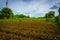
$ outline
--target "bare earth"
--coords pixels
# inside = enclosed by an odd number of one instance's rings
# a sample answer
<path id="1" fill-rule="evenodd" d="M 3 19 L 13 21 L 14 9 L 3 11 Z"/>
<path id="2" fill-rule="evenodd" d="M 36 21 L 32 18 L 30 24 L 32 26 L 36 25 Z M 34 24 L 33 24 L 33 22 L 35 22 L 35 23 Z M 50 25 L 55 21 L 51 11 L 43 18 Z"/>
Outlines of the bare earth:
<path id="1" fill-rule="evenodd" d="M 46 22 L 34 21 L 31 21 L 27 22 L 0 22 L 0 40 L 55 40 L 58 34 L 59 36 L 60 33 L 58 30 L 58 27 L 51 24 L 52 23 Z"/>

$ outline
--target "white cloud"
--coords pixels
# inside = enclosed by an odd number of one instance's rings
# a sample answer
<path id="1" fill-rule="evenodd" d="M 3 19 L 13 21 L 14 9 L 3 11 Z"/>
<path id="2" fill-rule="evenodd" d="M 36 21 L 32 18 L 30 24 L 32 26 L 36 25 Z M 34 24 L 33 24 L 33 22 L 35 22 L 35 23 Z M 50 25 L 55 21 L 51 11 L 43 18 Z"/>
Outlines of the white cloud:
<path id="1" fill-rule="evenodd" d="M 27 3 L 22 1 L 14 2 L 9 5 L 10 9 L 11 7 L 15 14 L 19 13 L 17 14 L 24 14 L 29 15 L 29 13 L 31 17 L 36 16 L 34 17 L 42 16 L 46 15 L 44 14 L 50 11 L 52 9 L 49 9 L 50 7 L 54 5 L 58 2 L 59 2 L 59 0 L 55 1 L 57 0 L 35 0 L 33 1 L 29 2 L 31 3 Z M 53 10 L 56 11 L 58 10 Z M 43 15 L 38 15 L 41 14 Z M 50 3 L 50 1 L 51 1 L 51 2 Z M 15 13 L 15 11 L 16 11 L 16 12 Z"/>

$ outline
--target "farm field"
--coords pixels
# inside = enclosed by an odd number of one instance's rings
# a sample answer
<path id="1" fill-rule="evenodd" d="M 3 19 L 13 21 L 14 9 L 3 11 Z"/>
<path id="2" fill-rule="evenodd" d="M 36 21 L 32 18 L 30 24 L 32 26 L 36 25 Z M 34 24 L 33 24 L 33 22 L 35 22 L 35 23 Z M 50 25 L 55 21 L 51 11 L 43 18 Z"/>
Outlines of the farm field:
<path id="1" fill-rule="evenodd" d="M 58 0 L 1 0 L 0 3 L 0 40 L 60 40 L 60 1 Z"/>
<path id="2" fill-rule="evenodd" d="M 23 21 L 19 22 L 0 22 L 0 40 L 60 40 L 60 36 L 59 38 L 60 32 L 57 26 L 53 25 L 49 22 L 43 21 Z"/>

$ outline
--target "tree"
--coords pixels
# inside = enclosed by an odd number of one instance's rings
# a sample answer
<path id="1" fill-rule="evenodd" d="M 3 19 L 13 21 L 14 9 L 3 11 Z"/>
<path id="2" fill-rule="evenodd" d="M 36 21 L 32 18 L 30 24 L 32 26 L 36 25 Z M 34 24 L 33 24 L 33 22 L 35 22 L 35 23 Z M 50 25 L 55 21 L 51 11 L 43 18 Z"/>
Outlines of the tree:
<path id="1" fill-rule="evenodd" d="M 15 17 L 22 18 L 30 18 L 30 17 L 23 14 L 19 14 L 21 15 L 15 15 Z"/>
<path id="2" fill-rule="evenodd" d="M 46 21 L 48 21 L 48 13 L 45 14 Z"/>
<path id="3" fill-rule="evenodd" d="M 55 12 L 53 11 L 51 11 L 47 13 L 46 14 L 45 16 L 46 20 L 52 20 L 50 19 L 55 17 Z"/>
<path id="4" fill-rule="evenodd" d="M 55 17 L 55 12 L 54 11 L 50 11 L 48 14 L 48 17 L 51 18 Z"/>
<path id="5" fill-rule="evenodd" d="M 13 17 L 13 13 L 11 9 L 9 8 L 3 8 L 2 10 L 1 8 L 0 14 L 0 18 L 3 18 L 1 19 L 6 18 L 12 18 Z"/>
<path id="6" fill-rule="evenodd" d="M 0 13 L 0 19 L 4 18 L 3 17 L 2 13 L 1 15 L 1 10 Z"/>

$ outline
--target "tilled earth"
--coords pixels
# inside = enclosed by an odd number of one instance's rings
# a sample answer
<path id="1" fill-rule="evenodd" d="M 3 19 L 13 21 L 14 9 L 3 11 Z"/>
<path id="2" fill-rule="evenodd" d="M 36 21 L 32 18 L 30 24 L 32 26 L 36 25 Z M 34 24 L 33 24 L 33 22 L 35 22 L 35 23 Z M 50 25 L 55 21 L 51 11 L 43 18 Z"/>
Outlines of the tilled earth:
<path id="1" fill-rule="evenodd" d="M 35 21 L 30 21 L 26 22 L 0 22 L 0 40 L 60 40 L 60 36 L 59 38 L 60 33 L 58 27 L 53 25 L 49 22 L 45 22 Z"/>

